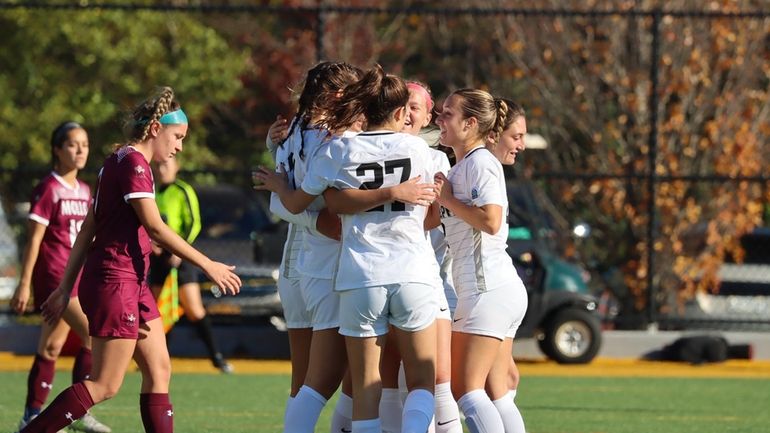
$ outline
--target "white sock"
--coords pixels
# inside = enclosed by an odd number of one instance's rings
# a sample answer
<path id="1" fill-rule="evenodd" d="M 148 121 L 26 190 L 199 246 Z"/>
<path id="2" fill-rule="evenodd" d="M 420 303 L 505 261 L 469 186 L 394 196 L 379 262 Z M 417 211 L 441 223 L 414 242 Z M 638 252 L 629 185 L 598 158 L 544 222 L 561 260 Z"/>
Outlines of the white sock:
<path id="1" fill-rule="evenodd" d="M 352 398 L 341 391 L 332 416 L 331 425 L 331 433 L 349 433 L 352 429 Z"/>
<path id="2" fill-rule="evenodd" d="M 460 408 L 465 415 L 466 424 L 471 433 L 505 433 L 503 422 L 495 406 L 482 388 L 468 392 L 457 401 Z"/>
<path id="3" fill-rule="evenodd" d="M 511 389 L 508 394 L 512 400 L 515 400 L 517 394 L 517 390 L 515 389 Z"/>
<path id="4" fill-rule="evenodd" d="M 286 421 L 284 431 L 286 433 L 313 433 L 320 414 L 327 401 L 324 397 L 310 387 L 303 385 L 295 397 L 286 415 Z"/>
<path id="5" fill-rule="evenodd" d="M 435 385 L 435 412 L 436 424 L 435 429 L 436 433 L 463 433 L 458 406 L 452 395 L 450 382 Z"/>
<path id="6" fill-rule="evenodd" d="M 403 362 L 399 366 L 398 381 L 398 388 L 400 392 L 400 398 L 403 406 L 409 393 L 409 391 L 406 382 L 404 366 Z"/>
<path id="7" fill-rule="evenodd" d="M 352 427 L 353 433 L 382 433 L 380 418 L 373 419 L 355 421 L 352 421 Z"/>
<path id="8" fill-rule="evenodd" d="M 438 433 L 436 432 L 435 419 L 435 413 L 433 418 L 432 418 L 428 427 L 428 429 L 427 433 Z"/>
<path id="9" fill-rule="evenodd" d="M 507 395 L 502 398 L 494 401 L 493 403 L 500 415 L 505 429 L 505 433 L 525 433 L 525 427 L 523 419 L 520 412 L 512 399 Z"/>
<path id="10" fill-rule="evenodd" d="M 379 410 L 380 419 L 382 424 L 382 431 L 385 433 L 401 433 L 403 408 L 399 389 L 393 388 L 383 388 L 380 401 Z"/>
<path id="11" fill-rule="evenodd" d="M 293 398 L 290 394 L 287 399 L 284 415 L 284 425 L 286 425 L 287 416 L 289 412 L 289 409 L 292 404 L 294 400 L 294 396 Z"/>
<path id="12" fill-rule="evenodd" d="M 404 405 L 402 421 L 402 433 L 422 433 L 426 432 L 433 418 L 435 402 L 434 396 L 430 391 L 423 389 L 416 389 L 408 393 L 406 401 Z"/>

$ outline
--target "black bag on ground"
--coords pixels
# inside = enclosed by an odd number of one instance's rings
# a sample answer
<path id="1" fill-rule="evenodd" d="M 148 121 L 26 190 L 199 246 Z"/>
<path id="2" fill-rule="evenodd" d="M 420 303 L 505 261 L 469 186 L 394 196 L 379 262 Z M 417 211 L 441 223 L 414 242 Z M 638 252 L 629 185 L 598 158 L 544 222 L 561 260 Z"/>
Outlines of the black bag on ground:
<path id="1" fill-rule="evenodd" d="M 722 362 L 728 359 L 728 352 L 729 346 L 727 340 L 720 336 L 693 336 L 683 337 L 664 347 L 662 351 L 662 359 L 670 361 L 688 362 L 694 364 Z"/>

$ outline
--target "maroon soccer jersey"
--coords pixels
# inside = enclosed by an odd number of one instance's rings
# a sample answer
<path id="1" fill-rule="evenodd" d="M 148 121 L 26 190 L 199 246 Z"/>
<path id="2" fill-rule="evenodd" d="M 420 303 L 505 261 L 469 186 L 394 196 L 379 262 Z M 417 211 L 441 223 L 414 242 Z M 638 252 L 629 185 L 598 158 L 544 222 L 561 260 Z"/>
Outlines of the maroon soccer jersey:
<path id="1" fill-rule="evenodd" d="M 90 188 L 86 183 L 78 180 L 74 186 L 67 183 L 62 177 L 52 172 L 37 185 L 33 192 L 29 219 L 46 226 L 38 257 L 33 270 L 33 286 L 37 294 L 45 298 L 35 300 L 42 303 L 50 292 L 57 287 L 63 275 L 73 244 L 85 218 L 91 201 Z"/>
<path id="2" fill-rule="evenodd" d="M 154 198 L 154 183 L 151 169 L 143 155 L 131 146 L 125 146 L 109 156 L 106 160 L 100 172 L 94 204 L 96 227 L 95 237 L 87 257 L 83 272 L 90 281 L 94 278 L 104 281 L 117 282 L 121 281 L 144 282 L 148 271 L 149 263 L 148 256 L 151 250 L 151 242 L 149 237 L 129 202 L 130 199 L 147 198 Z"/>

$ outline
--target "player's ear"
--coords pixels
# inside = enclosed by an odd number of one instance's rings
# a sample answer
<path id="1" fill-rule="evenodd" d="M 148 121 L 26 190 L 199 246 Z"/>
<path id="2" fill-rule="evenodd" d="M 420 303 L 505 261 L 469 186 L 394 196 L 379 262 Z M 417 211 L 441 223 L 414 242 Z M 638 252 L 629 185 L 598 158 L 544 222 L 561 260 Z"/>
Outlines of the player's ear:
<path id="1" fill-rule="evenodd" d="M 155 138 L 159 135 L 159 131 L 161 126 L 159 122 L 152 122 L 150 125 L 149 132 L 149 136 L 153 138 Z"/>
<path id="2" fill-rule="evenodd" d="M 406 108 L 407 107 L 404 106 L 397 108 L 393 116 L 395 121 L 400 121 L 405 118 L 406 114 Z"/>

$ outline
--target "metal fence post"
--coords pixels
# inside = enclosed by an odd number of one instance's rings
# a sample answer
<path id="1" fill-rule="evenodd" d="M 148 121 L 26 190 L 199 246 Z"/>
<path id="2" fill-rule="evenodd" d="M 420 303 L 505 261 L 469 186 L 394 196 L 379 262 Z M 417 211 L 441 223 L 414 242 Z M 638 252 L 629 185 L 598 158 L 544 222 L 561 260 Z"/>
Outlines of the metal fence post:
<path id="1" fill-rule="evenodd" d="M 657 8 L 652 11 L 652 34 L 650 68 L 650 96 L 649 101 L 650 121 L 650 129 L 648 141 L 648 162 L 649 166 L 648 179 L 649 207 L 649 214 L 647 230 L 648 241 L 647 258 L 648 265 L 647 270 L 647 313 L 648 327 L 655 326 L 657 322 L 656 301 L 656 289 L 654 285 L 654 263 L 655 255 L 654 251 L 657 219 L 656 214 L 656 186 L 657 178 L 656 171 L 658 120 L 658 69 L 660 57 L 659 47 L 660 41 L 660 27 L 662 16 L 662 10 Z"/>

